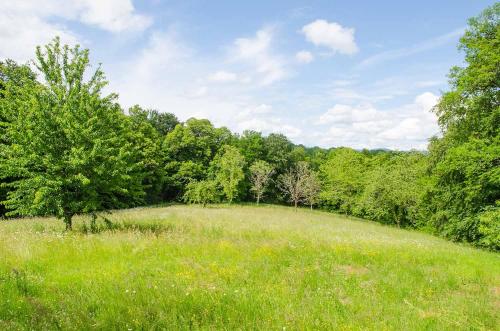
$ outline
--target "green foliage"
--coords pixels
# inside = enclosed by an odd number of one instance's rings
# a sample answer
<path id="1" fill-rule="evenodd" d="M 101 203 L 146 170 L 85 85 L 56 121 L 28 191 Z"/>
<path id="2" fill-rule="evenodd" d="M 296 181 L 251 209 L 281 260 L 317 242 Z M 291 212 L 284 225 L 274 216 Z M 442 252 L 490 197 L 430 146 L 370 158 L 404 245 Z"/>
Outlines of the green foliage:
<path id="1" fill-rule="evenodd" d="M 266 149 L 264 143 L 265 139 L 260 132 L 245 130 L 237 142 L 237 144 L 242 154 L 245 158 L 247 164 L 253 164 L 255 161 L 264 159 L 266 154 Z"/>
<path id="2" fill-rule="evenodd" d="M 495 207 L 486 207 L 483 211 L 478 214 L 478 231 L 480 238 L 477 243 L 479 246 L 492 249 L 493 250 L 500 251 L 500 207 L 498 203 Z"/>
<path id="3" fill-rule="evenodd" d="M 432 221 L 438 231 L 448 237 L 454 240 L 474 242 L 480 241 L 483 236 L 479 230 L 479 213 L 496 205 L 500 195 L 500 169 L 499 165 L 500 145 L 497 138 L 493 145 L 484 140 L 472 139 L 469 142 L 447 149 L 445 154 L 433 169 L 434 186 L 429 193 L 429 201 L 433 208 Z"/>
<path id="4" fill-rule="evenodd" d="M 360 208 L 360 200 L 366 185 L 366 177 L 369 167 L 369 163 L 365 155 L 349 148 L 340 148 L 331 152 L 326 162 L 320 166 L 321 175 L 323 179 L 323 189 L 321 193 L 321 198 L 324 206 L 330 209 L 337 210 L 344 213 L 360 216 L 362 215 Z"/>
<path id="5" fill-rule="evenodd" d="M 182 197 L 185 185 L 193 180 L 202 180 L 208 177 L 208 171 L 210 164 L 221 146 L 232 141 L 233 138 L 231 132 L 226 128 L 216 128 L 207 120 L 202 120 L 191 118 L 186 123 L 177 125 L 165 138 L 162 145 L 162 149 L 165 160 L 165 169 L 167 177 L 167 183 L 168 189 L 165 193 L 165 197 L 174 199 Z"/>
<path id="6" fill-rule="evenodd" d="M 53 214 L 65 219 L 70 228 L 73 214 L 173 200 L 204 204 L 217 201 L 223 196 L 230 203 L 236 199 L 249 202 L 255 194 L 258 203 L 265 193 L 268 202 L 316 205 L 332 211 L 366 218 L 387 224 L 424 229 L 458 241 L 465 241 L 498 251 L 500 187 L 500 6 L 497 2 L 477 17 L 471 19 L 459 46 L 465 55 L 465 67 L 453 67 L 450 73 L 450 90 L 443 95 L 435 109 L 443 135 L 430 139 L 429 152 L 393 152 L 379 149 L 358 151 L 348 148 L 325 149 L 294 144 L 283 134 L 263 135 L 259 132 L 245 131 L 240 135 L 231 133 L 227 128 L 215 128 L 209 120 L 192 118 L 181 124 L 173 114 L 143 109 L 137 105 L 130 108 L 127 117 L 116 102 L 116 95 L 103 96 L 101 91 L 107 83 L 100 67 L 90 76 L 84 74 L 89 66 L 88 51 L 60 45 L 58 39 L 43 49 L 38 48 L 36 66 L 41 81 L 30 67 L 8 60 L 0 63 L 0 202 L 0 218 L 9 207 L 11 215 L 38 215 Z"/>
<path id="7" fill-rule="evenodd" d="M 173 131 L 176 126 L 180 123 L 178 119 L 174 114 L 170 113 L 162 113 L 156 110 L 148 110 L 148 119 L 152 126 L 156 129 L 160 136 L 166 136 L 169 132 Z"/>
<path id="8" fill-rule="evenodd" d="M 264 141 L 265 152 L 266 154 L 264 160 L 268 162 L 272 165 L 281 173 L 285 171 L 291 164 L 291 155 L 293 144 L 289 141 L 287 137 L 282 134 L 270 134 Z"/>
<path id="9" fill-rule="evenodd" d="M 244 173 L 243 169 L 246 164 L 245 160 L 236 147 L 225 145 L 221 150 L 212 163 L 212 167 L 214 170 L 216 180 L 220 185 L 227 200 L 230 204 L 237 196 L 238 190 L 238 186 L 244 178 Z"/>
<path id="10" fill-rule="evenodd" d="M 129 115 L 127 119 L 131 130 L 133 141 L 133 145 L 136 151 L 144 176 L 142 184 L 146 192 L 145 201 L 150 204 L 162 201 L 162 197 L 166 180 L 165 170 L 163 164 L 163 157 L 161 149 L 161 135 L 155 128 L 149 119 L 151 111 L 146 111 L 137 106 L 135 106 L 129 109 Z"/>
<path id="11" fill-rule="evenodd" d="M 103 73 L 99 67 L 86 81 L 85 71 L 89 66 L 88 50 L 81 50 L 77 45 L 73 48 L 61 46 L 58 38 L 43 49 L 38 46 L 36 66 L 44 79 L 44 84 L 27 84 L 18 89 L 15 100 L 11 100 L 2 106 L 8 109 L 9 118 L 7 122 L 5 137 L 7 144 L 2 146 L 1 176 L 16 179 L 7 185 L 10 190 L 5 204 L 10 210 L 10 215 L 38 215 L 53 214 L 65 220 L 67 227 L 71 229 L 71 219 L 74 214 L 91 212 L 109 208 L 124 207 L 142 203 L 144 194 L 142 184 L 142 170 L 135 154 L 125 116 L 115 101 L 116 95 L 101 96 L 101 90 L 106 84 Z M 7 91 L 12 83 L 7 82 Z"/>
<path id="12" fill-rule="evenodd" d="M 29 66 L 25 65 L 19 65 L 10 59 L 5 61 L 0 61 L 0 160 L 4 159 L 5 155 L 2 154 L 4 150 L 5 146 L 9 144 L 6 135 L 6 129 L 11 121 L 13 120 L 13 115 L 14 107 L 10 106 L 18 101 L 20 96 L 20 92 L 24 87 L 36 85 L 36 76 Z M 0 218 L 4 217 L 7 210 L 2 202 L 7 198 L 8 189 L 7 184 L 13 181 L 14 179 L 7 176 L 0 176 Z"/>
<path id="13" fill-rule="evenodd" d="M 129 114 L 133 116 L 140 116 L 143 121 L 147 121 L 156 131 L 161 137 L 165 136 L 175 128 L 180 122 L 174 114 L 170 113 L 162 113 L 157 110 L 151 109 L 146 110 L 142 109 L 139 105 L 135 105 L 129 109 Z"/>
<path id="14" fill-rule="evenodd" d="M 210 203 L 214 203 L 219 201 L 219 197 L 218 188 L 217 182 L 213 180 L 205 180 L 199 181 L 193 180 L 186 185 L 186 190 L 183 196 L 183 200 L 188 203 L 201 204 L 205 206 Z"/>
<path id="15" fill-rule="evenodd" d="M 435 109 L 444 133 L 442 138 L 433 140 L 430 147 L 431 155 L 431 169 L 434 185 L 428 196 L 432 222 L 438 232 L 454 240 L 467 241 L 498 250 L 498 234 L 493 233 L 499 228 L 491 223 L 495 218 L 490 210 L 496 210 L 500 197 L 500 51 L 500 3 L 496 3 L 477 17 L 470 20 L 468 28 L 460 41 L 459 48 L 464 51 L 466 67 L 456 67 L 451 70 L 450 77 L 451 90 L 445 93 Z"/>
<path id="16" fill-rule="evenodd" d="M 464 35 L 460 40 L 459 49 L 465 53 L 465 67 L 453 67 L 450 73 L 451 90 L 443 94 L 440 102 L 436 108 L 436 112 L 439 117 L 439 122 L 445 132 L 445 138 L 450 140 L 457 144 L 465 142 L 472 136 L 479 139 L 498 136 L 500 129 L 500 54 L 498 50 L 500 46 L 500 3 L 496 3 L 478 16 L 469 20 L 469 25 Z"/>
<path id="17" fill-rule="evenodd" d="M 368 218 L 388 224 L 395 224 L 399 227 L 404 226 L 409 226 L 416 227 L 420 219 L 420 209 L 422 201 L 422 197 L 426 189 L 425 173 L 427 166 L 427 159 L 422 153 L 404 153 L 390 158 L 384 162 L 372 167 L 374 169 L 366 176 L 369 178 L 361 200 L 364 214 Z"/>

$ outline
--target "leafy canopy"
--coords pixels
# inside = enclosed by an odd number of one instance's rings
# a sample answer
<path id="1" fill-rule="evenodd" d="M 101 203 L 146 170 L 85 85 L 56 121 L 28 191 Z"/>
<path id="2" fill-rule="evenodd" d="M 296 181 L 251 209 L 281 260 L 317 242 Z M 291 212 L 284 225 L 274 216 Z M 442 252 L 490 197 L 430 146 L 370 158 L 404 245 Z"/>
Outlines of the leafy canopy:
<path id="1" fill-rule="evenodd" d="M 225 196 L 229 203 L 232 203 L 238 192 L 238 186 L 244 178 L 244 173 L 243 169 L 246 163 L 243 157 L 235 146 L 225 145 L 214 160 L 212 164 L 215 171 L 215 178 L 222 188 Z"/>
<path id="2" fill-rule="evenodd" d="M 10 115 L 4 136 L 8 143 L 2 146 L 1 176 L 16 179 L 8 185 L 10 189 L 5 204 L 12 215 L 54 214 L 66 220 L 67 228 L 71 228 L 71 218 L 74 214 L 132 205 L 141 202 L 144 196 L 140 164 L 136 163 L 136 153 L 130 141 L 130 132 L 120 107 L 115 103 L 116 95 L 102 96 L 102 90 L 106 83 L 103 71 L 99 68 L 87 79 L 86 70 L 90 67 L 88 50 L 83 50 L 79 47 L 62 46 L 57 38 L 43 48 L 37 47 L 35 65 L 43 79 L 43 83 L 25 85 L 18 89 L 15 99 L 1 104 Z M 11 81 L 6 83 L 9 90 Z"/>

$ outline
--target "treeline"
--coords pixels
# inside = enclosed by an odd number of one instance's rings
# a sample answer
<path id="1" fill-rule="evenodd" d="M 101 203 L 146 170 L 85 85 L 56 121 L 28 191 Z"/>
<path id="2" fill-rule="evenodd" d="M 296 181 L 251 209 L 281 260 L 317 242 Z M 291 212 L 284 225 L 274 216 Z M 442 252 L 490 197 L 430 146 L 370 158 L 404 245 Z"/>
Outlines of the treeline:
<path id="1" fill-rule="evenodd" d="M 459 45 L 465 53 L 465 66 L 452 68 L 450 75 L 450 92 L 445 92 L 435 110 L 444 134 L 431 139 L 428 152 L 358 151 L 348 148 L 310 148 L 294 144 L 282 134 L 263 135 L 252 130 L 236 135 L 226 128 L 216 128 L 208 120 L 192 118 L 182 123 L 172 114 L 134 106 L 125 112 L 118 103 L 116 94 L 103 95 L 102 90 L 107 83 L 100 67 L 89 75 L 89 51 L 61 45 L 57 38 L 45 47 L 38 47 L 33 65 L 22 65 L 9 60 L 0 63 L 0 214 L 4 216 L 25 215 L 57 215 L 71 229 L 73 215 L 88 212 L 95 223 L 98 211 L 173 201 L 204 204 L 219 202 L 251 201 L 309 206 L 365 218 L 388 224 L 426 230 L 457 241 L 464 241 L 494 250 L 500 250 L 500 88 L 500 30 L 499 26 L 500 4 L 496 4 L 472 20 Z"/>

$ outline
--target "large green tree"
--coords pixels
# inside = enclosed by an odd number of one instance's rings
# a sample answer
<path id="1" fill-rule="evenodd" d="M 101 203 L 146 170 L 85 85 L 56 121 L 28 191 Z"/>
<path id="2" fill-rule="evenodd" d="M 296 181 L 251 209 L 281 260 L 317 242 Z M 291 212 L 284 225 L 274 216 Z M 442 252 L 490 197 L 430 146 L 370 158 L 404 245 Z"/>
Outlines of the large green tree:
<path id="1" fill-rule="evenodd" d="M 129 114 L 137 116 L 139 113 L 143 120 L 148 122 L 157 132 L 162 137 L 166 135 L 173 130 L 180 123 L 178 119 L 174 114 L 170 113 L 162 113 L 157 110 L 153 109 L 149 109 L 145 110 L 138 105 L 135 105 L 129 109 Z"/>
<path id="2" fill-rule="evenodd" d="M 62 46 L 57 38 L 46 46 L 37 48 L 35 65 L 44 80 L 39 84 L 28 84 L 18 91 L 17 99 L 2 105 L 9 117 L 5 132 L 7 143 L 1 146 L 0 176 L 16 179 L 9 186 L 10 190 L 5 204 L 13 215 L 53 214 L 64 219 L 67 229 L 72 229 L 72 217 L 76 214 L 134 205 L 143 201 L 142 173 L 130 137 L 130 129 L 121 108 L 115 103 L 116 95 L 102 96 L 102 90 L 106 83 L 103 71 L 98 67 L 90 76 L 85 72 L 90 66 L 88 50 L 78 47 Z"/>
<path id="3" fill-rule="evenodd" d="M 323 163 L 320 168 L 320 174 L 323 180 L 323 186 L 321 194 L 321 199 L 324 206 L 331 209 L 347 214 L 362 215 L 360 204 L 360 199 L 364 191 L 367 180 L 366 176 L 370 167 L 369 159 L 362 153 L 349 148 L 340 148 L 331 152 L 326 162 Z"/>
<path id="4" fill-rule="evenodd" d="M 435 109 L 443 132 L 443 138 L 434 138 L 430 146 L 431 156 L 431 168 L 434 184 L 428 195 L 431 220 L 439 232 L 452 239 L 470 241 L 496 249 L 500 249 L 499 225 L 490 220 L 499 219 L 500 207 L 500 54 L 500 3 L 496 3 L 477 17 L 471 19 L 464 35 L 460 40 L 459 48 L 465 53 L 465 67 L 453 67 L 450 73 L 450 90 L 444 94 Z"/>
<path id="5" fill-rule="evenodd" d="M 201 204 L 205 207 L 209 203 L 213 203 L 218 201 L 220 195 L 218 191 L 218 183 L 214 180 L 209 179 L 205 180 L 200 180 L 202 181 L 193 180 L 186 185 L 186 189 L 183 198 L 184 202 L 190 203 Z"/>
<path id="6" fill-rule="evenodd" d="M 241 152 L 245 159 L 248 164 L 253 164 L 255 161 L 264 159 L 266 154 L 265 146 L 264 143 L 265 139 L 260 132 L 249 130 L 245 130 L 239 138 L 237 144 Z"/>
<path id="7" fill-rule="evenodd" d="M 214 160 L 213 159 L 212 166 L 216 180 L 219 183 L 228 202 L 231 203 L 238 194 L 238 187 L 240 183 L 244 178 L 244 168 L 246 163 L 244 158 L 235 146 L 225 145 Z"/>
<path id="8" fill-rule="evenodd" d="M 361 197 L 361 203 L 364 215 L 368 218 L 387 224 L 394 224 L 399 227 L 406 226 L 410 226 L 415 227 L 419 225 L 420 217 L 420 208 L 428 180 L 426 174 L 427 162 L 427 158 L 423 153 L 417 152 L 411 152 L 409 153 L 399 153 L 388 158 L 384 156 L 380 157 L 375 157 L 372 161 L 372 170 L 366 175 L 369 179 Z"/>
<path id="9" fill-rule="evenodd" d="M 177 199 L 181 198 L 186 185 L 193 180 L 202 180 L 208 178 L 210 164 L 221 147 L 226 144 L 231 143 L 233 139 L 231 132 L 225 127 L 219 128 L 215 128 L 210 121 L 191 118 L 187 120 L 184 124 L 177 125 L 172 132 L 168 133 L 163 141 L 162 148 L 164 156 L 165 169 L 167 176 L 167 186 L 168 190 L 164 193 L 166 198 Z"/>
<path id="10" fill-rule="evenodd" d="M 156 203 L 162 201 L 164 188 L 166 182 L 166 178 L 163 160 L 163 155 L 161 149 L 161 139 L 162 135 L 158 129 L 154 127 L 150 119 L 151 111 L 143 109 L 136 105 L 129 109 L 127 118 L 131 131 L 131 136 L 133 139 L 133 144 L 136 150 L 140 160 L 144 174 L 143 185 L 145 189 L 146 193 L 145 199 L 146 203 Z"/>

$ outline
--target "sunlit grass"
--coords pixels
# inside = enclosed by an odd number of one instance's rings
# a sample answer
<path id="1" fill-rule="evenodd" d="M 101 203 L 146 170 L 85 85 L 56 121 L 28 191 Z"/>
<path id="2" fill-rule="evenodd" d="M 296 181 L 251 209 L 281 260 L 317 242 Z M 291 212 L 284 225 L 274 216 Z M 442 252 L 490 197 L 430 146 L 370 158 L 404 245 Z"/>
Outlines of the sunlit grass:
<path id="1" fill-rule="evenodd" d="M 74 233 L 63 233 L 63 223 L 52 219 L 28 219 L 0 222 L 0 330 L 21 329 L 228 329 L 299 329 L 389 329 L 402 330 L 425 329 L 495 329 L 499 327 L 500 291 L 500 255 L 450 243 L 432 236 L 321 212 L 270 206 L 215 206 L 207 208 L 188 206 L 171 206 L 162 208 L 145 208 L 119 211 L 107 216 L 114 226 L 100 223 L 97 233 L 90 233 L 88 218 L 77 218 Z"/>

